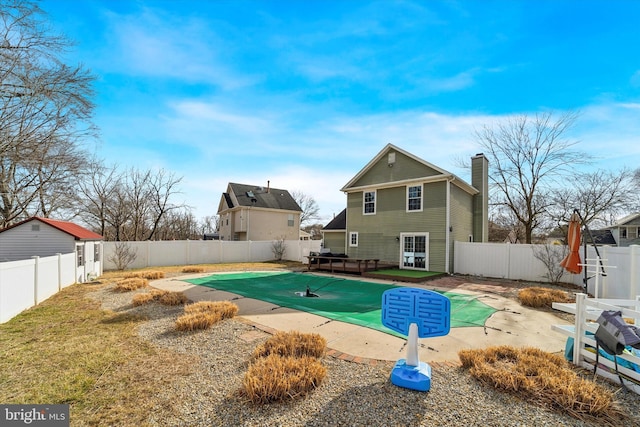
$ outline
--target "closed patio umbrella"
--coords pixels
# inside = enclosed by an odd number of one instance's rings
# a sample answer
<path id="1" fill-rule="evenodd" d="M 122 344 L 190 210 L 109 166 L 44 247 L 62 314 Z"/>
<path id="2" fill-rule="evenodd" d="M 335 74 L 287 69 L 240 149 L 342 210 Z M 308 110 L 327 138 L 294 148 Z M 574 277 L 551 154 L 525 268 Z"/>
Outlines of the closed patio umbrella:
<path id="1" fill-rule="evenodd" d="M 561 261 L 560 265 L 566 269 L 569 272 L 573 274 L 578 274 L 582 272 L 581 259 L 579 253 L 581 238 L 580 219 L 578 214 L 574 212 L 569 221 L 567 238 L 568 242 L 569 252 L 565 258 Z"/>

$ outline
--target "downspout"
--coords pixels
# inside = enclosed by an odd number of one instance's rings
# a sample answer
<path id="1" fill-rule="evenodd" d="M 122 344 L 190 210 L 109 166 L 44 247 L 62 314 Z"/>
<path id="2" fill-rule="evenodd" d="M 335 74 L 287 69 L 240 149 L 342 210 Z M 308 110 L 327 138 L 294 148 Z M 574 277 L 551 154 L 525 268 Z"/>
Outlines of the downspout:
<path id="1" fill-rule="evenodd" d="M 450 243 L 451 223 L 450 214 L 451 216 L 450 207 L 450 189 L 451 183 L 455 178 L 450 175 L 446 182 L 446 200 L 445 237 L 445 244 L 446 248 L 445 253 L 445 273 L 450 274 Z"/>

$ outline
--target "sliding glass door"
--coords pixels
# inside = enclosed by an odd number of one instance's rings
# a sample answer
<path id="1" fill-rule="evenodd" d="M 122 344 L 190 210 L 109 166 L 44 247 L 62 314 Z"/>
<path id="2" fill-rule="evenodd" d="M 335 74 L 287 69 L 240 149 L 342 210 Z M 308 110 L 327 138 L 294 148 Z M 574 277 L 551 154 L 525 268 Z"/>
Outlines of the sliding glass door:
<path id="1" fill-rule="evenodd" d="M 405 269 L 428 270 L 428 233 L 401 233 L 401 240 L 402 244 L 401 251 L 401 268 Z"/>

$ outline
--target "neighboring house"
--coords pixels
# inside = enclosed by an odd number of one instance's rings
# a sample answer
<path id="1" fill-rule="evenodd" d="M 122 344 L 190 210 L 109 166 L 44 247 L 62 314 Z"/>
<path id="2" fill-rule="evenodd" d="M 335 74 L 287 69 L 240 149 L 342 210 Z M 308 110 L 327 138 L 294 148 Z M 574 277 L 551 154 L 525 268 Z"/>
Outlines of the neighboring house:
<path id="1" fill-rule="evenodd" d="M 311 234 L 303 230 L 300 230 L 299 240 L 311 240 Z"/>
<path id="2" fill-rule="evenodd" d="M 617 246 L 624 247 L 632 245 L 640 245 L 640 213 L 635 213 L 622 218 L 610 227 L 611 233 L 617 244 Z"/>
<path id="3" fill-rule="evenodd" d="M 221 240 L 250 241 L 260 241 L 280 239 L 291 240 L 298 240 L 300 236 L 300 218 L 302 211 L 298 204 L 287 190 L 271 188 L 269 183 L 266 188 L 259 186 L 234 183 L 229 183 L 226 192 L 223 193 L 218 207 L 219 223 L 218 233 Z"/>
<path id="4" fill-rule="evenodd" d="M 484 155 L 478 154 L 472 158 L 472 184 L 389 143 L 359 172 L 341 189 L 347 196 L 347 208 L 324 228 L 324 246 L 334 252 L 345 252 L 350 258 L 375 259 L 396 264 L 401 268 L 447 272 L 453 271 L 453 257 L 454 241 L 468 241 L 487 242 L 488 238 L 488 161 Z"/>
<path id="5" fill-rule="evenodd" d="M 82 267 L 86 273 L 80 282 L 88 275 L 100 276 L 102 272 L 102 236 L 76 224 L 70 222 L 39 217 L 33 217 L 0 230 L 0 262 L 29 259 L 35 256 L 45 257 L 76 252 L 77 267 Z"/>

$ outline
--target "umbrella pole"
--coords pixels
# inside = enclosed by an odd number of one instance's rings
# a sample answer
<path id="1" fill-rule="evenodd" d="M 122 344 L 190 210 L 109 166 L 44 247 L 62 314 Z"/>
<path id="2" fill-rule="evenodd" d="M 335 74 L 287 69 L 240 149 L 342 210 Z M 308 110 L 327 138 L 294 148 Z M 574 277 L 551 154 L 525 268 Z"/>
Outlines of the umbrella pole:
<path id="1" fill-rule="evenodd" d="M 606 274 L 599 251 L 592 234 L 589 228 L 578 210 L 579 209 L 574 209 L 574 213 L 576 213 L 580 219 L 580 221 L 589 235 L 591 241 L 596 253 L 597 257 L 603 276 L 606 276 Z M 584 252 L 584 262 L 586 265 L 587 253 L 587 243 L 584 237 L 584 233 L 582 233 Z M 587 293 L 587 285 L 589 278 L 587 275 L 587 270 L 585 267 L 584 272 L 584 276 L 583 280 L 585 293 Z M 596 268 L 597 271 L 597 265 Z"/>

